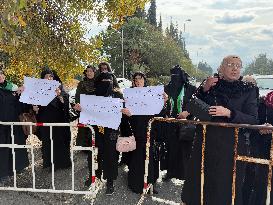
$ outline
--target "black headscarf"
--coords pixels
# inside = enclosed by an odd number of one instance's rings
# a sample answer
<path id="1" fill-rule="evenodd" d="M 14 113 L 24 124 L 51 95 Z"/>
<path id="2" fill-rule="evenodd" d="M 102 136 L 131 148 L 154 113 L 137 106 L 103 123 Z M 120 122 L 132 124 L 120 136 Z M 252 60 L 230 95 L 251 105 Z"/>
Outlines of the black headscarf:
<path id="1" fill-rule="evenodd" d="M 106 97 L 112 95 L 113 89 L 113 77 L 112 73 L 101 73 L 96 77 L 95 84 L 95 94 L 98 96 L 104 96 Z M 103 81 L 105 80 L 111 80 L 109 81 Z"/>
<path id="2" fill-rule="evenodd" d="M 168 85 L 168 92 L 171 97 L 176 98 L 179 94 L 182 88 L 182 86 L 189 83 L 189 76 L 178 64 L 171 69 L 170 70 L 171 76 L 171 80 Z"/>
<path id="3" fill-rule="evenodd" d="M 41 73 L 41 79 L 44 79 L 45 75 L 49 74 L 53 76 L 54 78 L 54 73 L 53 72 L 50 68 L 47 67 L 43 68 L 43 69 Z"/>
<path id="4" fill-rule="evenodd" d="M 62 82 L 60 78 L 55 70 L 51 70 L 50 68 L 46 67 L 45 67 L 41 73 L 41 78 L 44 79 L 45 75 L 48 74 L 52 75 L 53 79 L 54 80 L 59 82 L 60 84 L 59 88 L 62 92 L 63 91 L 63 87 Z"/>

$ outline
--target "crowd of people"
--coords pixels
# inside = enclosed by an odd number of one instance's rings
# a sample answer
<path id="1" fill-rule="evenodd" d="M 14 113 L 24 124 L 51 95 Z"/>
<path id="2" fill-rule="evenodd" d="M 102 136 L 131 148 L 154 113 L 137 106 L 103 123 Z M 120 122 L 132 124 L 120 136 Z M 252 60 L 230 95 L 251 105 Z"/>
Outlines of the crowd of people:
<path id="1" fill-rule="evenodd" d="M 273 91 L 263 98 L 259 97 L 258 87 L 252 79 L 241 77 L 242 61 L 239 56 L 229 55 L 223 59 L 216 75 L 207 77 L 198 88 L 190 84 L 188 75 L 178 64 L 170 69 L 171 80 L 165 87 L 163 95 L 164 105 L 159 115 L 133 115 L 130 109 L 125 107 L 121 110 L 122 114 L 121 124 L 117 131 L 106 127 L 94 126 L 96 147 L 98 147 L 98 168 L 95 175 L 99 178 L 103 177 L 106 181 L 106 194 L 111 196 L 114 192 L 114 181 L 118 178 L 119 153 L 116 149 L 117 140 L 119 136 L 124 137 L 135 136 L 136 149 L 130 152 L 122 153 L 122 158 L 120 164 L 128 165 L 128 187 L 132 192 L 140 194 L 143 192 L 146 153 L 147 129 L 149 121 L 154 117 L 172 118 L 194 120 L 202 120 L 197 113 L 190 113 L 188 109 L 191 104 L 191 99 L 196 98 L 208 105 L 207 113 L 211 122 L 220 122 L 240 124 L 263 125 L 271 126 L 273 122 Z M 159 170 L 168 170 L 163 181 L 168 181 L 173 178 L 185 180 L 181 195 L 182 204 L 189 205 L 201 205 L 201 170 L 203 131 L 203 125 L 187 127 L 193 130 L 190 135 L 185 133 L 185 127 L 180 123 L 154 122 L 151 131 L 149 153 L 148 183 L 153 184 L 156 189 L 156 182 L 159 177 Z M 206 144 L 204 166 L 204 205 L 220 205 L 231 204 L 232 198 L 232 186 L 234 162 L 234 151 L 235 135 L 234 128 L 208 125 L 206 129 Z M 37 106 L 27 105 L 19 102 L 20 95 L 24 90 L 24 86 L 14 90 L 11 82 L 6 81 L 4 72 L 0 70 L 0 121 L 7 122 L 18 122 L 20 114 L 30 109 L 35 110 L 37 122 L 48 122 L 55 123 L 70 122 L 68 94 L 64 90 L 62 84 L 56 91 L 56 97 L 46 106 Z M 265 166 L 238 161 L 236 169 L 236 205 L 253 205 L 264 204 L 267 196 L 267 178 L 268 170 Z M 81 109 L 80 94 L 119 98 L 123 100 L 123 96 L 109 63 L 101 62 L 98 67 L 88 66 L 85 70 L 83 80 L 79 83 L 76 91 L 74 109 L 80 113 Z M 272 130 L 268 129 L 257 130 L 239 129 L 238 155 L 270 159 L 271 137 Z M 54 169 L 61 169 L 71 167 L 70 153 L 71 135 L 69 128 L 65 127 L 54 127 L 52 131 Z M 48 127 L 39 127 L 36 134 L 42 142 L 43 167 L 47 168 L 52 166 L 50 131 Z M 0 180 L 5 180 L 5 178 L 13 174 L 12 155 L 12 149 L 0 147 Z M 16 164 L 15 168 L 17 172 L 22 172 L 29 164 L 26 149 L 15 149 Z M 77 146 L 91 146 L 91 132 L 86 128 L 79 128 L 76 142 Z M 148 83 L 145 73 L 136 71 L 132 76 L 132 87 L 147 87 Z M 0 144 L 11 144 L 11 129 L 7 126 L 0 125 Z M 13 131 L 15 144 L 24 145 L 27 137 L 24 133 L 21 126 L 16 126 Z M 56 72 L 47 68 L 41 72 L 41 79 L 61 81 Z M 92 155 L 88 151 L 87 158 L 90 175 L 92 171 Z M 84 184 L 90 186 L 92 179 L 88 178 Z M 154 188 L 153 193 L 159 193 Z"/>

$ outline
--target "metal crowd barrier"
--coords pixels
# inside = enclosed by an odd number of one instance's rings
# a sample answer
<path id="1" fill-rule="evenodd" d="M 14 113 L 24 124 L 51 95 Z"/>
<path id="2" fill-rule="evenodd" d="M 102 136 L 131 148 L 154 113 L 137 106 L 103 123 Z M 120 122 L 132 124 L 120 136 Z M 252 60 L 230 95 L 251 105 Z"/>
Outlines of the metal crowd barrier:
<path id="1" fill-rule="evenodd" d="M 22 191 L 33 192 L 56 193 L 79 194 L 89 195 L 94 199 L 96 195 L 95 193 L 96 185 L 96 180 L 95 171 L 97 168 L 97 157 L 98 151 L 95 145 L 95 134 L 94 130 L 92 126 L 80 124 L 64 123 L 42 123 L 20 122 L 0 122 L 0 125 L 7 126 L 11 126 L 11 134 L 12 144 L 0 144 L 0 148 L 12 148 L 13 170 L 14 182 L 13 187 L 0 187 L 0 191 Z M 30 135 L 32 135 L 32 126 L 45 126 L 50 128 L 51 152 L 51 161 L 52 177 L 51 181 L 52 185 L 52 189 L 40 189 L 36 188 L 35 180 L 34 159 L 34 149 L 32 145 L 21 145 L 15 144 L 14 130 L 14 126 L 19 126 L 22 125 L 26 125 L 30 126 Z M 52 127 L 66 127 L 68 126 L 70 127 L 71 135 L 71 141 L 70 146 L 71 154 L 70 156 L 72 164 L 71 170 L 72 174 L 72 186 L 70 190 L 60 190 L 55 188 L 54 176 L 55 174 L 54 169 L 53 156 L 53 152 L 54 152 L 53 148 Z M 75 169 L 74 164 L 74 151 L 77 151 L 87 150 L 92 152 L 92 176 L 89 177 L 92 179 L 91 187 L 86 191 L 79 191 L 75 190 L 75 186 L 74 181 L 75 181 L 74 174 Z M 33 179 L 32 184 L 32 188 L 17 188 L 17 175 L 15 167 L 15 149 L 19 149 L 17 148 L 24 149 L 31 149 L 31 161 L 32 177 Z M 89 128 L 92 134 L 92 142 L 91 147 L 74 146 L 73 142 L 72 127 L 85 127 Z"/>
<path id="2" fill-rule="evenodd" d="M 204 180 L 205 182 L 204 168 L 206 137 L 206 126 L 209 125 L 231 128 L 235 128 L 234 158 L 233 172 L 232 187 L 232 205 L 235 205 L 235 201 L 236 191 L 235 187 L 236 179 L 236 165 L 237 161 L 241 161 L 254 163 L 259 164 L 268 165 L 268 177 L 267 194 L 266 205 L 270 205 L 270 193 L 272 188 L 271 185 L 272 172 L 273 160 L 273 126 L 256 125 L 242 124 L 226 123 L 206 122 L 187 120 L 181 119 L 169 118 L 155 117 L 149 121 L 147 132 L 146 155 L 145 163 L 144 184 L 143 193 L 140 199 L 136 205 L 141 205 L 144 201 L 145 197 L 146 197 L 149 190 L 152 192 L 153 190 L 153 185 L 148 183 L 148 170 L 150 150 L 150 136 L 152 123 L 156 121 L 172 123 L 187 123 L 199 125 L 203 125 L 203 135 L 202 150 L 201 173 L 201 205 L 205 204 L 204 203 Z M 237 151 L 238 145 L 238 140 L 239 128 L 256 129 L 261 129 L 272 130 L 272 136 L 270 154 L 270 160 L 238 155 Z M 180 204 L 173 201 L 157 198 L 158 202 L 159 200 L 166 201 L 163 203 L 172 204 Z"/>

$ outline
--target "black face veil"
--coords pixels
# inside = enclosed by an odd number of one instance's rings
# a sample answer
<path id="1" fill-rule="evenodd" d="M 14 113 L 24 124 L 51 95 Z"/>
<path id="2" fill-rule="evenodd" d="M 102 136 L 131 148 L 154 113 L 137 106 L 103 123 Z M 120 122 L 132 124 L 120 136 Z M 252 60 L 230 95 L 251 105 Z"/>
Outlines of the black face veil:
<path id="1" fill-rule="evenodd" d="M 173 97 L 177 97 L 179 94 L 183 85 L 189 82 L 188 78 L 189 76 L 179 65 L 175 65 L 170 71 L 171 75 L 171 80 L 169 84 L 169 91 L 171 96 Z"/>
<path id="2" fill-rule="evenodd" d="M 95 94 L 98 96 L 104 96 L 106 97 L 111 95 L 112 94 L 113 86 L 113 75 L 110 73 L 102 73 L 98 75 L 95 81 Z"/>

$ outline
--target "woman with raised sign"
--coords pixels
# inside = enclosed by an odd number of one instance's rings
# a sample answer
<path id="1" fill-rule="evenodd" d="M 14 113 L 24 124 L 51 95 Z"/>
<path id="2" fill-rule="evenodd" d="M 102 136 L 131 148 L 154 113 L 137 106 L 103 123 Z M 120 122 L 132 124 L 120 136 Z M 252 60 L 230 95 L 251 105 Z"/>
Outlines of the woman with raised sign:
<path id="1" fill-rule="evenodd" d="M 145 163 L 146 150 L 147 134 L 147 129 L 150 118 L 151 119 L 155 116 L 151 115 L 132 115 L 131 111 L 127 108 L 122 109 L 122 113 L 126 115 L 129 122 L 130 129 L 132 134 L 135 138 L 136 142 L 136 149 L 130 153 L 129 169 L 128 176 L 128 187 L 134 192 L 140 194 L 143 192 L 144 179 Z M 149 164 L 148 183 L 155 184 L 158 177 L 159 170 L 158 163 L 158 155 L 154 152 L 158 147 L 155 146 L 155 140 L 153 131 L 151 135 L 151 140 Z M 146 76 L 141 72 L 136 72 L 133 76 L 133 87 L 146 87 L 147 83 Z M 166 111 L 164 108 L 158 116 L 164 116 Z M 167 96 L 164 92 L 164 104 L 167 100 Z M 158 193 L 155 189 L 153 193 Z"/>
<path id="2" fill-rule="evenodd" d="M 60 87 L 56 90 L 57 96 L 46 106 L 34 106 L 34 109 L 37 113 L 37 121 L 43 123 L 69 123 L 69 101 L 68 94 Z M 53 148 L 53 158 L 54 168 L 57 169 L 67 168 L 71 167 L 70 150 L 71 133 L 69 127 L 58 127 L 53 126 L 52 130 Z M 50 132 L 50 128 L 46 126 L 42 127 L 38 127 L 37 132 L 38 137 L 42 142 L 42 148 L 43 168 L 47 168 L 52 166 L 51 161 L 51 147 Z M 58 80 L 61 84 L 60 79 L 56 74 L 54 75 L 53 71 L 46 67 L 41 74 L 41 79 L 54 80 Z"/>
<path id="3" fill-rule="evenodd" d="M 94 76 L 96 71 L 96 69 L 94 66 L 88 65 L 84 71 L 84 77 L 82 81 L 80 81 L 77 87 L 75 97 L 75 101 L 76 105 L 74 107 L 76 110 L 80 101 L 80 96 L 81 94 L 90 95 L 95 95 L 95 88 L 94 84 L 95 80 Z M 91 144 L 91 137 L 92 139 L 91 133 L 89 128 L 82 127 L 80 128 L 79 126 L 78 130 L 76 144 L 78 146 L 90 146 Z"/>

